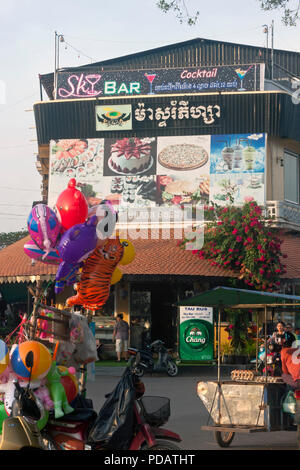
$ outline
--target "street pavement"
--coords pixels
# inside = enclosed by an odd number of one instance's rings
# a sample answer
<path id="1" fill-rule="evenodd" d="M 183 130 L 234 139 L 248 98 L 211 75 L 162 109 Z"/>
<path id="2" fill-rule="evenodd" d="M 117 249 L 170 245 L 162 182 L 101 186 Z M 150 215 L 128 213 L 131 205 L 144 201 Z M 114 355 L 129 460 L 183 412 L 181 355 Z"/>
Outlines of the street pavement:
<path id="1" fill-rule="evenodd" d="M 178 377 L 169 377 L 163 373 L 150 375 L 146 374 L 143 378 L 146 390 L 145 395 L 162 396 L 170 397 L 171 403 L 171 417 L 164 427 L 178 433 L 183 441 L 178 445 L 184 450 L 207 450 L 211 451 L 222 450 L 215 442 L 213 432 L 201 430 L 201 426 L 208 423 L 208 412 L 196 394 L 197 381 L 216 380 L 216 367 L 198 366 L 200 367 L 181 367 Z M 236 433 L 233 441 L 228 450 L 297 450 L 296 437 L 296 432 L 290 431 L 282 431 L 280 432 L 268 432 L 245 435 Z M 95 381 L 89 381 L 87 385 L 87 397 L 93 400 L 94 408 L 98 413 L 105 400 L 104 395 L 112 391 L 117 384 L 124 370 L 124 367 L 105 367 L 97 366 Z M 222 378 L 229 377 L 230 369 L 225 372 L 223 367 Z"/>

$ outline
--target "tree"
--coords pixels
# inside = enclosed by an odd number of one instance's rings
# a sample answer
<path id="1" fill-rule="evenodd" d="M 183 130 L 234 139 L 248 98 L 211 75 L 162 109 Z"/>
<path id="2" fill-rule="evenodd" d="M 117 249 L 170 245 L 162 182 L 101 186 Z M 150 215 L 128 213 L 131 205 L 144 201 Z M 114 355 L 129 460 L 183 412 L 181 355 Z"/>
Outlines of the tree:
<path id="1" fill-rule="evenodd" d="M 261 8 L 266 11 L 275 10 L 283 10 L 282 22 L 287 26 L 295 26 L 299 18 L 300 4 L 300 0 L 260 0 Z"/>
<path id="2" fill-rule="evenodd" d="M 201 259 L 207 259 L 211 265 L 216 266 L 236 272 L 239 278 L 249 287 L 257 290 L 270 291 L 278 290 L 280 283 L 280 276 L 286 272 L 281 259 L 286 257 L 281 250 L 282 241 L 278 237 L 277 230 L 270 227 L 270 220 L 264 215 L 261 207 L 253 200 L 249 200 L 241 207 L 236 207 L 231 204 L 225 207 L 213 205 L 209 208 L 211 222 L 207 223 L 204 235 L 204 243 L 201 250 L 194 250 L 193 253 Z M 185 249 L 191 240 L 184 239 L 179 245 Z M 207 215 L 205 220 L 210 219 Z"/>
<path id="3" fill-rule="evenodd" d="M 6 233 L 4 232 L 0 233 L 0 250 L 14 243 L 28 235 L 28 231 L 26 230 L 22 231 L 12 232 Z"/>
<path id="4" fill-rule="evenodd" d="M 282 10 L 282 19 L 283 23 L 287 26 L 295 26 L 299 18 L 300 8 L 300 0 L 258 0 L 262 9 L 266 11 L 277 10 Z M 157 0 L 157 5 L 162 11 L 166 13 L 172 11 L 182 24 L 185 20 L 188 25 L 195 25 L 198 18 L 200 12 L 196 11 L 194 15 L 190 14 L 186 4 L 186 0 Z"/>

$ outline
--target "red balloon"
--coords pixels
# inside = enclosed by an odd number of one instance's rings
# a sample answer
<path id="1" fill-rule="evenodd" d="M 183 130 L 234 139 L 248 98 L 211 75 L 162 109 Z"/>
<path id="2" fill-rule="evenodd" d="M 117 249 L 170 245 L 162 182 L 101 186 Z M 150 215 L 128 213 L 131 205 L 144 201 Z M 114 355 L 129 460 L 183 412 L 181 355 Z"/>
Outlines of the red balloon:
<path id="1" fill-rule="evenodd" d="M 88 215 L 88 204 L 86 198 L 80 190 L 76 189 L 76 180 L 74 178 L 69 179 L 68 188 L 61 193 L 58 198 L 55 207 L 57 215 L 60 220 L 63 229 L 67 230 L 76 224 L 83 223 L 86 219 Z"/>

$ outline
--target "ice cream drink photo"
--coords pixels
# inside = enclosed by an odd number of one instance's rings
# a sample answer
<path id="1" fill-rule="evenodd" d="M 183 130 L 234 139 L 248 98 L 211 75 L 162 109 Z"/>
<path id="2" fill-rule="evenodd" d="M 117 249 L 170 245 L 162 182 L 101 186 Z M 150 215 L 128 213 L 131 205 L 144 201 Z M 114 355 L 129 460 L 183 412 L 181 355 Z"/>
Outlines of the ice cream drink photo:
<path id="1" fill-rule="evenodd" d="M 243 155 L 244 159 L 245 167 L 246 170 L 253 170 L 253 165 L 255 160 L 256 154 L 257 153 L 255 148 L 251 146 L 247 146 L 243 151 Z"/>
<path id="2" fill-rule="evenodd" d="M 233 160 L 234 152 L 233 148 L 229 147 L 224 147 L 224 148 L 222 151 L 222 155 L 223 159 L 226 164 L 228 168 L 228 170 L 232 170 L 233 164 Z"/>

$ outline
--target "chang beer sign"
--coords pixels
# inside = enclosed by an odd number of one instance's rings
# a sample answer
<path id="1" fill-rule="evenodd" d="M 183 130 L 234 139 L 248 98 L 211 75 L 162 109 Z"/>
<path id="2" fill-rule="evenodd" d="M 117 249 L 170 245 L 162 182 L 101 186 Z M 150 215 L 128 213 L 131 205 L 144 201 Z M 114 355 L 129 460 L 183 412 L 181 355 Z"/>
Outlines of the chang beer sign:
<path id="1" fill-rule="evenodd" d="M 187 306 L 185 307 L 180 307 L 180 318 L 179 341 L 179 352 L 181 360 L 192 361 L 213 361 L 214 348 L 213 313 L 213 309 L 209 307 Z"/>

